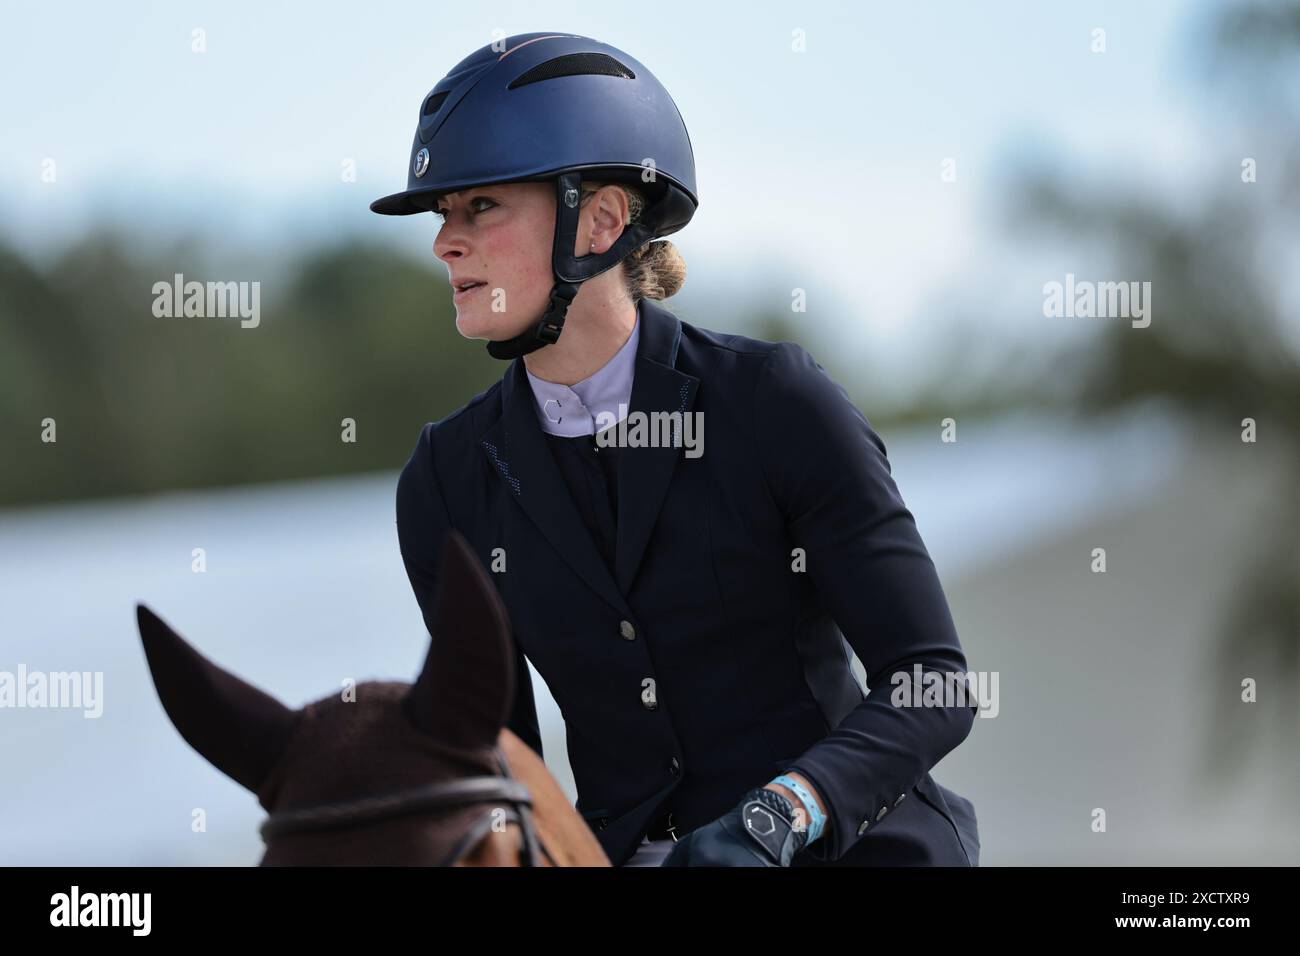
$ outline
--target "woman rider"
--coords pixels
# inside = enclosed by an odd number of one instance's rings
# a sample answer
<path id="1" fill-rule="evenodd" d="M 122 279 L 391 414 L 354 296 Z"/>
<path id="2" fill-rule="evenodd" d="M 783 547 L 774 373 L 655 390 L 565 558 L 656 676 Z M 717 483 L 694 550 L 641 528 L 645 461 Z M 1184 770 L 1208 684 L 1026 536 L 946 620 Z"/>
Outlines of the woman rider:
<path id="1" fill-rule="evenodd" d="M 578 805 L 615 865 L 978 865 L 978 836 L 972 804 L 933 780 L 929 769 L 968 735 L 975 715 L 970 700 L 931 691 L 962 686 L 966 663 L 935 569 L 890 474 L 884 444 L 840 388 L 801 346 L 700 329 L 658 305 L 682 285 L 685 264 L 666 236 L 686 226 L 698 206 L 692 146 L 674 101 L 643 64 L 613 46 L 572 34 L 532 33 L 496 41 L 459 62 L 422 101 L 405 191 L 373 202 L 373 211 L 394 216 L 433 210 L 442 220 L 433 251 L 449 270 L 459 332 L 510 364 L 501 380 L 446 418 L 425 425 L 397 484 L 397 525 L 404 566 L 428 620 L 442 539 L 458 528 L 492 572 L 511 617 L 522 674 L 526 655 L 546 682 L 563 713 Z M 541 754 L 531 683 L 521 679 L 509 727 Z M 865 695 L 850 669 L 845 639 L 863 663 L 872 693 Z"/>

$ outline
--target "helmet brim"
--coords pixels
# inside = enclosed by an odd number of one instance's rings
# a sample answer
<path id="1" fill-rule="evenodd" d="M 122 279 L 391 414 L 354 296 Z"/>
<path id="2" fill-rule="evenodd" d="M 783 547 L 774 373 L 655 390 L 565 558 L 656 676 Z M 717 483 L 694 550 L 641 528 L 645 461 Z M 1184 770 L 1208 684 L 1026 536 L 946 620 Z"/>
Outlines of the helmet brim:
<path id="1" fill-rule="evenodd" d="M 383 197 L 372 202 L 368 208 L 375 213 L 386 215 L 407 215 L 432 211 L 433 201 L 437 194 L 444 191 L 438 188 L 428 187 L 417 189 L 410 189 Z"/>
<path id="2" fill-rule="evenodd" d="M 553 180 L 558 173 L 554 171 L 547 171 L 542 173 L 482 181 L 460 182 L 432 182 L 427 185 L 408 189 L 373 201 L 369 207 L 373 212 L 386 215 L 406 215 L 433 211 L 438 197 L 449 192 L 505 183 Z"/>

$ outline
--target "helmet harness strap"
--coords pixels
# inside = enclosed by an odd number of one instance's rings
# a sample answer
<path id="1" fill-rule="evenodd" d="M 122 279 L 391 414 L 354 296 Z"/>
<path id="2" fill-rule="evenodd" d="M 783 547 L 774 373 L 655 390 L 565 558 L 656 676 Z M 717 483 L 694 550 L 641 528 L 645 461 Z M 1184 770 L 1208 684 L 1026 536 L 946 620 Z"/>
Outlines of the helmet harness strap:
<path id="1" fill-rule="evenodd" d="M 555 179 L 557 204 L 556 229 L 552 253 L 553 271 L 557 280 L 551 291 L 546 310 L 540 320 L 513 338 L 487 342 L 487 350 L 492 357 L 505 360 L 516 358 L 558 341 L 563 329 L 567 312 L 582 283 L 614 267 L 648 239 L 653 237 L 653 230 L 641 223 L 628 224 L 616 242 L 605 253 L 574 256 L 579 223 L 582 175 L 580 171 L 569 171 Z"/>

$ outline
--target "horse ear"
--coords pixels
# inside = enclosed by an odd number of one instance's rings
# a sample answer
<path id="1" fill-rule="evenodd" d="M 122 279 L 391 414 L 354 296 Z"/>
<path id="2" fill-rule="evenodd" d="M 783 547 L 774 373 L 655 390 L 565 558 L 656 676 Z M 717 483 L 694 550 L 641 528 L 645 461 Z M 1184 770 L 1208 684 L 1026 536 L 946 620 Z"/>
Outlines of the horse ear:
<path id="1" fill-rule="evenodd" d="M 298 715 L 272 697 L 215 665 L 202 656 L 145 605 L 137 604 L 137 622 L 151 675 L 163 707 L 181 736 L 214 766 L 251 791 L 256 793 L 283 751 Z"/>
<path id="2" fill-rule="evenodd" d="M 407 714 L 417 728 L 447 745 L 465 750 L 494 746 L 514 699 L 514 654 L 508 615 L 495 587 L 470 545 L 458 531 L 450 530 L 441 548 L 433 609 L 429 623 L 431 641 L 423 669 L 406 697 Z"/>

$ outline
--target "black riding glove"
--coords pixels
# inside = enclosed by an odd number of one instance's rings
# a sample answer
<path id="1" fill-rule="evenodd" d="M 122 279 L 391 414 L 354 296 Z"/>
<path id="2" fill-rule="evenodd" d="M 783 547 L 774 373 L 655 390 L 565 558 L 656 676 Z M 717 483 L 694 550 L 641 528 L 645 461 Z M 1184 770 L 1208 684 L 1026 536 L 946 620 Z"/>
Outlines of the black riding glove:
<path id="1" fill-rule="evenodd" d="M 718 819 L 689 833 L 675 845 L 662 864 L 666 866 L 789 866 L 792 857 L 806 845 L 808 833 L 805 825 L 795 830 L 795 808 L 784 795 L 763 786 L 747 792 L 736 807 Z"/>

